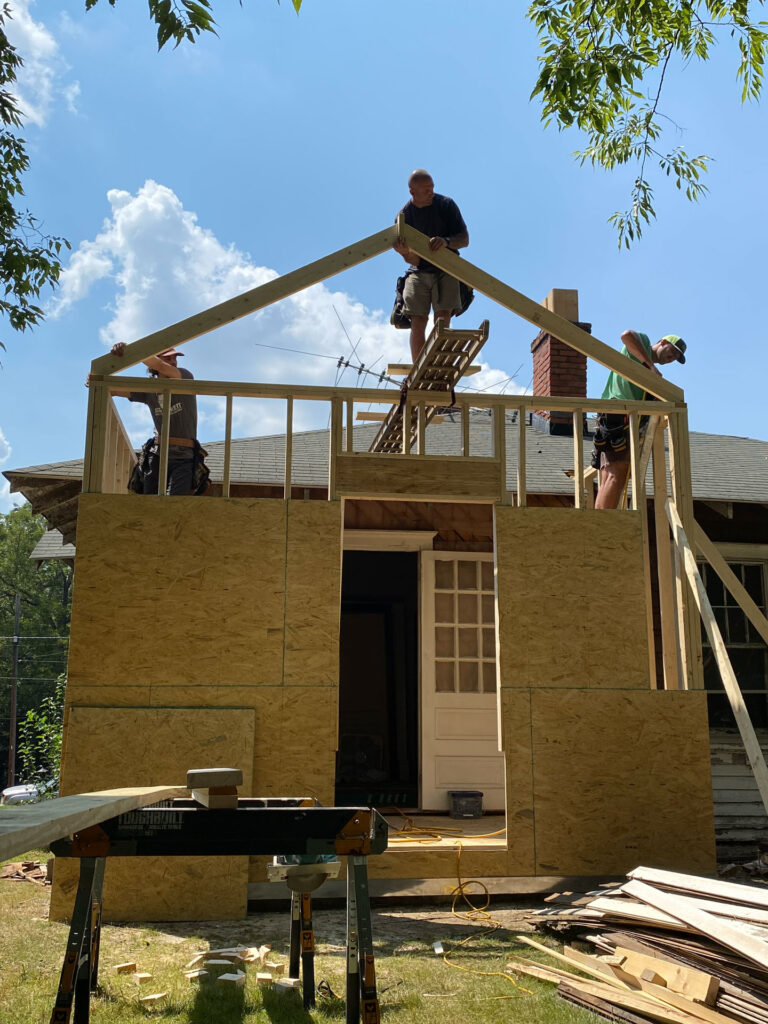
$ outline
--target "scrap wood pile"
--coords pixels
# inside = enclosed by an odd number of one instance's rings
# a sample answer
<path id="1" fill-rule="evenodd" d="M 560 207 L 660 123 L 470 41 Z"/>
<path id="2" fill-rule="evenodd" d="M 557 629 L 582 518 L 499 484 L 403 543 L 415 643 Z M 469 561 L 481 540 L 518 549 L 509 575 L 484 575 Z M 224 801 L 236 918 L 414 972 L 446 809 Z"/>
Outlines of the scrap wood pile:
<path id="1" fill-rule="evenodd" d="M 519 940 L 550 956 L 565 966 L 553 967 L 522 957 L 508 963 L 510 970 L 556 984 L 561 997 L 609 1019 L 635 1024 L 657 1021 L 667 1024 L 727 1024 L 734 1020 L 750 1024 L 768 1024 L 768 888 L 640 867 L 629 873 L 629 881 L 584 895 L 560 894 L 550 899 L 551 905 L 529 916 L 529 921 L 542 930 L 573 933 L 594 948 L 592 955 L 567 944 L 561 952 L 521 934 Z"/>

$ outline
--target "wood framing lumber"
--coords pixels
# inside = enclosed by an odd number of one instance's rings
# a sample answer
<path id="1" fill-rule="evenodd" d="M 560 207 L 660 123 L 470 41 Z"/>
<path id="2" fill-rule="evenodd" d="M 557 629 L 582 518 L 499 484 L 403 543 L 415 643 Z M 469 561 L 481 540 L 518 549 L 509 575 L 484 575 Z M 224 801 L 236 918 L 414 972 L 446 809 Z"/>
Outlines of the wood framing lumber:
<path id="1" fill-rule="evenodd" d="M 645 906 L 641 903 L 635 903 L 629 900 L 599 897 L 589 903 L 587 909 L 599 911 L 606 915 L 648 925 L 686 931 L 690 930 L 688 926 L 672 915 L 660 911 L 653 907 Z M 629 895 L 629 889 L 624 889 Z"/>
<path id="2" fill-rule="evenodd" d="M 363 411 L 358 411 L 356 414 L 356 420 L 361 421 L 371 421 L 382 422 L 387 418 L 387 413 L 383 412 Z"/>
<path id="3" fill-rule="evenodd" d="M 561 982 L 557 990 L 557 996 L 571 1004 L 590 1011 L 595 1014 L 610 1020 L 618 1021 L 622 1024 L 647 1024 L 647 1017 L 627 1010 L 599 997 L 575 990 L 565 982 Z"/>
<path id="4" fill-rule="evenodd" d="M 412 369 L 413 363 L 392 363 L 387 365 L 385 372 L 387 376 L 407 376 Z M 474 364 L 466 367 L 462 372 L 462 377 L 473 375 L 480 372 L 482 367 L 478 364 Z"/>
<path id="5" fill-rule="evenodd" d="M 585 955 L 569 949 L 568 953 L 560 952 L 549 947 L 524 934 L 517 934 L 516 941 L 521 942 L 562 962 L 575 967 L 601 980 L 614 981 L 614 976 L 611 970 L 595 958 L 591 958 Z"/>
<path id="6" fill-rule="evenodd" d="M 661 621 L 664 625 L 661 638 L 662 646 L 664 689 L 669 690 L 680 689 L 682 666 L 679 654 L 680 647 L 679 638 L 680 628 L 675 600 L 670 534 L 665 508 L 668 492 L 667 473 L 665 455 L 665 420 L 658 424 L 653 439 L 653 504 L 659 603 Z"/>
<path id="7" fill-rule="evenodd" d="M 666 507 L 676 545 L 683 560 L 690 587 L 702 618 L 731 708 L 733 712 L 750 765 L 765 809 L 768 814 L 768 768 L 753 726 L 705 588 L 697 567 L 695 558 L 674 502 L 668 499 Z"/>
<path id="8" fill-rule="evenodd" d="M 738 928 L 707 912 L 690 906 L 688 902 L 671 893 L 659 890 L 641 881 L 633 880 L 625 886 L 625 891 L 635 898 L 673 917 L 706 936 L 730 949 L 763 968 L 768 969 L 768 943 Z"/>
<path id="9" fill-rule="evenodd" d="M 507 963 L 508 969 L 529 975 L 529 976 L 554 983 L 564 983 L 576 990 L 595 995 L 621 1006 L 637 1011 L 667 1024 L 691 1024 L 689 1016 L 675 1008 L 658 1000 L 653 996 L 640 992 L 632 992 L 618 988 L 608 982 L 590 981 L 553 968 L 546 968 L 541 965 L 528 963 L 524 960 L 512 960 Z"/>
<path id="10" fill-rule="evenodd" d="M 761 925 L 768 926 L 768 909 L 746 906 L 714 900 L 710 900 L 694 895 L 688 894 L 684 895 L 680 894 L 679 898 L 686 900 L 693 906 L 719 917 L 725 917 Z"/>
<path id="11" fill-rule="evenodd" d="M 639 866 L 628 873 L 628 878 L 646 882 L 658 888 L 695 894 L 730 901 L 745 906 L 768 907 L 768 889 L 745 884 L 643 866 Z"/>
<path id="12" fill-rule="evenodd" d="M 722 1014 L 702 1003 L 694 1001 L 664 985 L 657 984 L 641 977 L 639 981 L 640 987 L 643 992 L 671 1005 L 678 1009 L 695 1017 L 713 1024 L 731 1024 L 732 1018 Z"/>
<path id="13" fill-rule="evenodd" d="M 660 956 L 653 956 L 623 947 L 616 947 L 616 953 L 621 961 L 620 968 L 624 973 L 639 979 L 645 971 L 650 970 L 660 976 L 667 987 L 690 999 L 710 1005 L 714 1004 L 720 984 L 718 979 L 711 974 L 667 960 Z"/>
<path id="14" fill-rule="evenodd" d="M 151 334 L 128 345 L 122 358 L 109 354 L 93 359 L 91 371 L 98 374 L 111 374 L 131 366 L 170 347 L 175 347 L 192 340 L 218 327 L 223 326 L 372 258 L 391 248 L 396 238 L 395 226 L 391 226 L 351 245 L 201 312 Z"/>
<path id="15" fill-rule="evenodd" d="M 759 608 L 730 568 L 723 557 L 698 523 L 695 522 L 693 539 L 698 550 L 715 570 L 744 613 L 766 643 L 768 643 L 768 620 Z"/>
<path id="16" fill-rule="evenodd" d="M 165 800 L 188 795 L 186 788 L 178 786 L 153 786 L 99 791 L 57 798 L 34 804 L 10 807 L 0 816 L 0 860 L 6 860 L 29 850 L 46 846 L 56 840 L 127 812 Z"/>
<path id="17" fill-rule="evenodd" d="M 582 330 L 574 324 L 517 291 L 463 258 L 444 248 L 433 253 L 429 248 L 427 236 L 404 223 L 398 230 L 406 244 L 420 256 L 477 290 L 588 357 L 592 358 L 659 398 L 675 402 L 684 402 L 684 395 L 681 389 Z"/>
<path id="18" fill-rule="evenodd" d="M 210 810 L 227 809 L 237 809 L 238 803 L 237 787 L 212 787 L 208 789 L 198 790 L 196 789 L 191 791 L 192 799 L 202 806 Z"/>

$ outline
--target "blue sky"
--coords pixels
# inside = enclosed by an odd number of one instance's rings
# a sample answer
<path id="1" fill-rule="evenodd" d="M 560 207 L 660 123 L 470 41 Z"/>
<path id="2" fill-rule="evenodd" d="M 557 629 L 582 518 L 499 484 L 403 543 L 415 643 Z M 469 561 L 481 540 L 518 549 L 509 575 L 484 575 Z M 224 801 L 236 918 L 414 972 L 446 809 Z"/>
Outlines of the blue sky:
<path id="1" fill-rule="evenodd" d="M 217 0 L 218 34 L 158 55 L 145 4 L 124 0 L 85 13 L 83 0 L 11 0 L 15 17 L 7 32 L 28 64 L 18 85 L 32 167 L 26 179 L 28 203 L 49 233 L 67 236 L 74 247 L 45 324 L 20 337 L 5 329 L 0 382 L 0 468 L 8 469 L 82 456 L 87 393 L 82 383 L 91 361 L 117 340 L 129 342 L 389 225 L 407 196 L 406 177 L 415 165 L 429 168 L 440 191 L 457 199 L 470 229 L 469 259 L 539 301 L 553 286 L 580 290 L 580 314 L 601 340 L 617 346 L 623 328 L 683 335 L 690 346 L 688 364 L 669 368 L 668 377 L 685 388 L 692 429 L 763 438 L 767 353 L 763 312 L 768 140 L 762 107 L 740 105 L 734 54 L 726 40 L 710 65 L 673 69 L 662 106 L 676 124 L 670 140 L 713 156 L 709 198 L 691 206 L 666 182 L 657 181 L 658 220 L 631 252 L 619 252 L 608 215 L 626 206 L 633 170 L 609 175 L 578 166 L 571 156 L 580 136 L 542 128 L 538 104 L 528 100 L 537 72 L 535 35 L 523 16 L 525 4 L 458 0 L 306 0 L 298 18 L 288 0 Z M 406 360 L 407 335 L 388 327 L 395 278 L 405 265 L 391 252 L 262 313 L 186 345 L 186 363 L 198 378 L 333 384 L 337 358 L 350 352 L 344 327 L 367 365 Z M 492 330 L 474 387 L 526 388 L 531 380 L 532 326 L 479 297 L 461 322 L 473 326 L 488 316 Z M 242 436 L 280 430 L 281 412 L 245 402 L 235 410 L 235 431 Z M 222 403 L 201 401 L 201 441 L 223 437 Z M 146 410 L 120 402 L 121 415 L 137 441 L 150 433 Z M 589 394 L 600 395 L 606 371 L 590 364 Z M 297 426 L 318 426 L 317 410 L 300 408 Z M 360 379 L 349 371 L 340 383 L 355 386 Z M 15 499 L 0 492 L 0 511 Z"/>

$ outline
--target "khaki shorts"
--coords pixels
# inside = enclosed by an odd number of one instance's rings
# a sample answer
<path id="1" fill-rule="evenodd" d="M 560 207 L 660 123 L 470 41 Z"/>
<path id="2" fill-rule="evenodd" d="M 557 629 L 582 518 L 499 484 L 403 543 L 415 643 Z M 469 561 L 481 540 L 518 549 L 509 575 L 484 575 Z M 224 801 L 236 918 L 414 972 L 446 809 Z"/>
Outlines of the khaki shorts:
<path id="1" fill-rule="evenodd" d="M 453 316 L 460 308 L 461 302 L 459 281 L 444 272 L 423 272 L 409 273 L 406 277 L 404 289 L 404 312 L 410 316 L 429 316 L 430 308 L 436 311 L 449 311 Z"/>

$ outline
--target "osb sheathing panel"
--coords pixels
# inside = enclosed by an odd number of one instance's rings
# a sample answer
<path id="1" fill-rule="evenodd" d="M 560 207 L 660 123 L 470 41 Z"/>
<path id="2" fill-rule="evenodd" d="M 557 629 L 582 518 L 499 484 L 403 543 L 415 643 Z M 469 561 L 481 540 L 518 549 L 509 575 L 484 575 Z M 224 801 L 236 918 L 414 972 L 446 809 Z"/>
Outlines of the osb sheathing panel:
<path id="1" fill-rule="evenodd" d="M 86 495 L 80 496 L 77 567 L 73 597 L 69 676 L 73 685 L 123 686 L 138 682 L 144 685 L 279 684 L 282 680 L 285 567 L 285 501 L 183 498 L 143 500 L 131 495 Z"/>
<path id="2" fill-rule="evenodd" d="M 256 713 L 252 709 L 116 708 L 70 706 L 62 766 L 61 795 L 128 786 L 171 784 L 184 785 L 187 769 L 195 767 L 234 767 L 243 770 L 243 794 L 251 791 Z M 247 857 L 233 858 L 177 858 L 170 869 L 167 861 L 151 858 L 132 861 L 107 875 L 104 896 L 105 914 L 112 919 L 151 920 L 210 918 L 245 915 Z M 64 887 L 65 872 L 56 871 L 52 899 L 52 917 L 61 918 L 71 913 L 71 895 Z M 174 889 L 181 893 L 178 910 L 171 911 Z M 202 877 L 216 879 L 210 886 L 201 884 Z"/>
<path id="3" fill-rule="evenodd" d="M 529 690 L 502 690 L 500 695 L 501 701 L 501 722 L 502 744 L 505 760 L 506 809 L 507 831 L 507 860 L 504 874 L 526 876 L 535 874 L 533 787 L 531 748 L 531 699 Z"/>
<path id="4" fill-rule="evenodd" d="M 186 921 L 240 919 L 247 917 L 247 857 L 201 857 L 165 858 L 146 857 L 139 858 L 106 858 L 103 913 L 107 921 Z M 75 860 L 57 858 L 55 866 L 55 882 L 52 890 L 50 916 L 52 920 L 68 920 L 72 912 L 78 879 L 78 866 Z"/>
<path id="5" fill-rule="evenodd" d="M 498 464 L 491 460 L 478 462 L 457 459 L 451 460 L 432 457 L 426 460 L 402 460 L 399 455 L 375 455 L 354 454 L 336 456 L 336 486 L 339 494 L 364 497 L 373 495 L 383 498 L 400 496 L 430 500 L 440 497 L 498 500 L 501 493 L 501 475 Z"/>
<path id="6" fill-rule="evenodd" d="M 339 651 L 338 646 L 341 585 L 341 542 L 342 512 L 339 502 L 291 501 L 287 508 L 286 594 L 285 609 L 285 656 L 283 680 L 285 686 L 336 685 L 338 680 Z"/>
<path id="7" fill-rule="evenodd" d="M 536 690 L 532 694 L 532 727 L 536 862 L 536 874 L 621 874 L 644 862 L 668 869 L 708 874 L 715 869 L 714 832 L 706 693 L 693 691 L 567 691 L 561 690 Z"/>
<path id="8" fill-rule="evenodd" d="M 637 513 L 550 508 L 517 508 L 498 506 L 494 509 L 499 624 L 498 638 L 502 687 L 648 688 L 649 678 L 641 523 Z M 620 643 L 610 644 L 610 659 L 606 660 L 606 637 L 620 637 Z"/>

